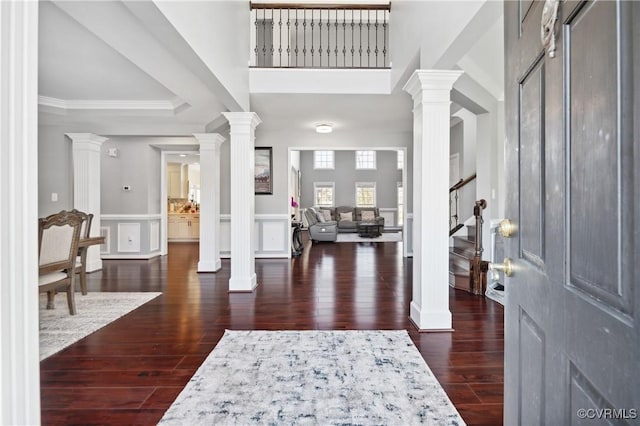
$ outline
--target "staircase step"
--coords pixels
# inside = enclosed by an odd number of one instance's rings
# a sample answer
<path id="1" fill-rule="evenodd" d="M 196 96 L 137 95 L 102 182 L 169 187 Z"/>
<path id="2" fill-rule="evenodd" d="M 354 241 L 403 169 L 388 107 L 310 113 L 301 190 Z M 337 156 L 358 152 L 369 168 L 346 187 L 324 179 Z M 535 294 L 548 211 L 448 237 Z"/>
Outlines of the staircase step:
<path id="1" fill-rule="evenodd" d="M 450 271 L 449 276 L 449 285 L 454 288 L 462 290 L 469 291 L 470 289 L 470 285 L 471 279 L 467 270 L 466 274 L 463 273 L 455 273 Z"/>
<path id="2" fill-rule="evenodd" d="M 458 247 L 452 246 L 454 247 L 450 247 L 450 253 L 463 257 L 471 261 L 474 255 L 474 248 L 462 247 Z"/>
<path id="3" fill-rule="evenodd" d="M 473 240 L 468 239 L 468 237 L 456 236 L 453 237 L 454 243 L 454 247 L 456 247 L 473 250 L 475 249 L 475 241 Z"/>
<path id="4" fill-rule="evenodd" d="M 470 269 L 470 262 L 469 258 L 462 254 L 457 253 L 450 250 L 449 259 L 449 270 L 451 271 L 454 267 L 468 272 Z"/>

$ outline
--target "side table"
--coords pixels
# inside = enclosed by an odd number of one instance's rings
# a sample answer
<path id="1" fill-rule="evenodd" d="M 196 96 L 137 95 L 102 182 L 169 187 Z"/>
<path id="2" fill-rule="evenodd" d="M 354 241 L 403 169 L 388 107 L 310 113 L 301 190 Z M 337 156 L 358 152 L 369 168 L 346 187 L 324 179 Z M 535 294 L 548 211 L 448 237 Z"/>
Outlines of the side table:
<path id="1" fill-rule="evenodd" d="M 292 240 L 291 253 L 292 257 L 296 257 L 301 255 L 303 250 L 303 244 L 301 238 L 301 233 L 303 225 L 302 222 L 291 222 L 292 232 Z"/>

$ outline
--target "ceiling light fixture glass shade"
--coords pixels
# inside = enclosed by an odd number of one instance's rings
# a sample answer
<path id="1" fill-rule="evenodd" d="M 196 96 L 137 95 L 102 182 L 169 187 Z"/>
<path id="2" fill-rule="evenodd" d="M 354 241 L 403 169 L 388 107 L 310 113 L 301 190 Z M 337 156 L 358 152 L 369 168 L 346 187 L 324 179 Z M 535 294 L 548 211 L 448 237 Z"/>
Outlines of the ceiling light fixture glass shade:
<path id="1" fill-rule="evenodd" d="M 319 133 L 331 133 L 332 131 L 332 126 L 329 124 L 320 124 L 316 125 L 316 132 Z"/>

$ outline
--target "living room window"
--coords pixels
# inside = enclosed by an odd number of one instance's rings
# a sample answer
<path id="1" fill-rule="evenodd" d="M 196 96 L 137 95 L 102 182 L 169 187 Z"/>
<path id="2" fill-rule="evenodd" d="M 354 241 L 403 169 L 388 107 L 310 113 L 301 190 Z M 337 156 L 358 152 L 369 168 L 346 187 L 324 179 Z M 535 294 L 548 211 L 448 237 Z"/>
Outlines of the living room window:
<path id="1" fill-rule="evenodd" d="M 369 150 L 367 151 L 356 151 L 355 157 L 356 161 L 356 169 L 360 170 L 363 169 L 369 170 L 373 169 L 374 171 L 376 168 L 376 151 Z"/>
<path id="2" fill-rule="evenodd" d="M 356 207 L 376 207 L 376 182 L 356 182 Z"/>
<path id="3" fill-rule="evenodd" d="M 330 207 L 334 206 L 334 198 L 335 186 L 334 182 L 314 182 L 314 198 L 316 206 L 323 206 Z"/>
<path id="4" fill-rule="evenodd" d="M 403 182 L 397 182 L 397 217 L 396 221 L 398 226 L 403 226 L 404 210 L 404 197 Z"/>
<path id="5" fill-rule="evenodd" d="M 402 170 L 404 167 L 404 151 L 400 150 L 398 150 L 397 153 L 397 168 L 398 170 Z"/>
<path id="6" fill-rule="evenodd" d="M 314 169 L 334 169 L 335 167 L 334 155 L 334 151 L 314 151 Z"/>

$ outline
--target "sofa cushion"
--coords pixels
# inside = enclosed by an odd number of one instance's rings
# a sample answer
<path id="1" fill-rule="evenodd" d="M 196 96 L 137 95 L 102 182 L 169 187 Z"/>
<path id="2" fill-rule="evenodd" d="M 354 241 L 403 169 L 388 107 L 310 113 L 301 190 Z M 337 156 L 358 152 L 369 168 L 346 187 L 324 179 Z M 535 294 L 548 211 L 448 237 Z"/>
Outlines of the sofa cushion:
<path id="1" fill-rule="evenodd" d="M 375 215 L 373 211 L 362 211 L 361 216 L 361 220 L 364 222 L 374 222 L 375 220 Z"/>
<path id="2" fill-rule="evenodd" d="M 351 212 L 342 212 L 344 213 L 340 213 L 340 222 L 345 221 L 353 221 L 353 213 Z"/>

